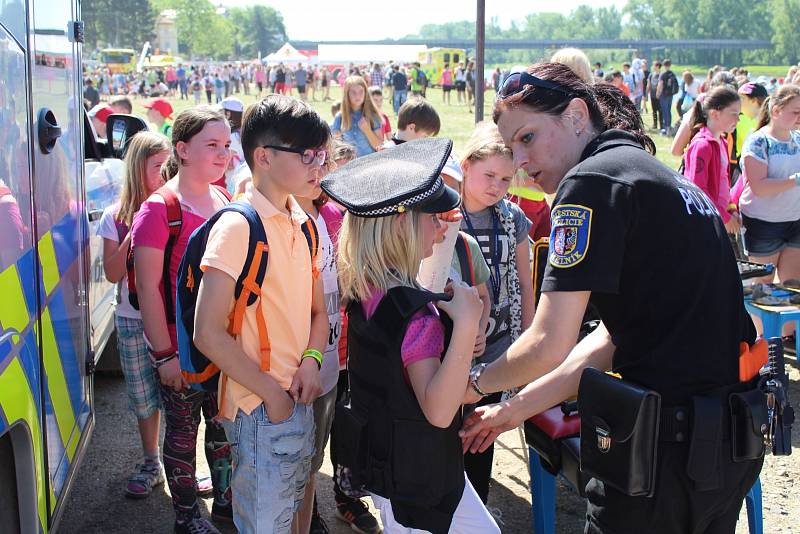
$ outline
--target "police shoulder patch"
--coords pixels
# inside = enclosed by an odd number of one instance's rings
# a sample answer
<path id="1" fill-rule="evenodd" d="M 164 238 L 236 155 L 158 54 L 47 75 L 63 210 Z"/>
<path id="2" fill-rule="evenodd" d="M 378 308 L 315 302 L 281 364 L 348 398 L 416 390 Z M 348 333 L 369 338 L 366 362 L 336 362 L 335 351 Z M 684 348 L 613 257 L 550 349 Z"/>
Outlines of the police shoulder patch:
<path id="1" fill-rule="evenodd" d="M 590 240 L 591 228 L 592 209 L 584 206 L 571 204 L 563 204 L 555 207 L 551 213 L 551 228 L 549 256 L 549 263 L 555 268 L 568 268 L 579 264 L 584 258 L 587 252 Z"/>

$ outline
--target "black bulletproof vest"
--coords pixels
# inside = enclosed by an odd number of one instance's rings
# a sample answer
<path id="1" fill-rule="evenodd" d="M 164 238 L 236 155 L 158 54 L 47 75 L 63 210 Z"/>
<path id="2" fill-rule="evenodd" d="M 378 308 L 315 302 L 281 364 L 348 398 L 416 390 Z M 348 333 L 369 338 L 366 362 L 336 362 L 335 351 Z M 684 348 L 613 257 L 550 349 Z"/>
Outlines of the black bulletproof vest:
<path id="1" fill-rule="evenodd" d="M 436 534 L 447 534 L 465 485 L 463 456 L 458 432 L 463 421 L 460 410 L 447 428 L 438 428 L 428 422 L 410 385 L 405 380 L 401 354 L 402 340 L 414 314 L 432 301 L 442 299 L 443 295 L 405 287 L 398 287 L 389 290 L 370 319 L 366 320 L 360 302 L 352 303 L 349 310 L 348 342 L 351 409 L 365 416 L 366 454 L 362 456 L 364 465 L 362 470 L 366 489 L 390 500 L 395 518 L 406 527 L 426 530 Z M 442 313 L 445 330 L 445 348 L 449 342 L 453 323 Z"/>

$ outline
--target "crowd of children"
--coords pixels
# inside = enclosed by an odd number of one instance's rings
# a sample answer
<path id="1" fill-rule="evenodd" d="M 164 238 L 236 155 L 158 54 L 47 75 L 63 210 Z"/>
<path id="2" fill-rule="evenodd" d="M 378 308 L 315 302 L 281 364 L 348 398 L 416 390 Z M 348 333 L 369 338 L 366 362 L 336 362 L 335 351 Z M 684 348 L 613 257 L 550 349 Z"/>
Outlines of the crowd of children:
<path id="1" fill-rule="evenodd" d="M 478 124 L 458 158 L 448 140 L 437 139 L 442 120 L 428 100 L 415 96 L 397 106 L 396 132 L 381 109 L 383 92 L 358 73 L 343 80 L 343 100 L 330 126 L 304 100 L 274 93 L 247 107 L 235 97 L 220 98 L 221 110 L 194 106 L 172 118 L 173 108 L 165 98 L 148 102 L 148 118 L 159 130 L 136 134 L 127 148 L 124 188 L 120 201 L 106 210 L 100 224 L 106 277 L 119 285 L 116 323 L 130 406 L 138 421 L 144 456 L 127 483 L 126 494 L 141 499 L 166 480 L 175 510 L 175 533 L 217 533 L 215 525 L 199 513 L 198 494 L 213 493 L 212 520 L 234 523 L 240 532 L 328 532 L 317 506 L 316 479 L 330 438 L 336 514 L 357 532 L 375 534 L 382 529 L 362 499 L 370 495 L 386 532 L 499 532 L 487 507 L 493 460 L 492 450 L 461 455 L 458 434 L 471 364 L 496 361 L 533 321 L 534 308 L 529 237 L 549 234 L 548 208 L 526 199 L 511 152 L 492 123 Z M 739 86 L 711 81 L 692 100 L 683 147 L 685 176 L 706 192 L 734 237 L 745 227 L 744 243 L 754 261 L 776 263 L 780 279 L 799 278 L 800 222 L 800 89 L 788 83 L 769 95 L 763 86 L 749 81 Z M 459 227 L 445 294 L 426 291 L 419 281 L 420 264 L 443 242 L 451 223 Z M 196 444 L 201 412 L 205 418 L 204 448 L 211 472 L 210 482 L 196 477 Z M 611 82 L 640 102 L 648 101 L 648 81 L 630 91 L 627 78 L 639 79 L 627 68 Z M 468 71 L 447 72 L 443 83 L 459 92 Z M 200 373 L 187 364 L 195 353 L 204 355 L 209 365 Z M 175 294 L 194 298 L 188 319 Z M 179 324 L 191 324 L 188 345 L 179 340 Z M 371 467 L 363 473 L 354 468 L 354 452 Z M 103 124 L 110 112 L 99 107 L 91 116 Z M 158 432 L 162 412 L 167 427 L 159 449 Z M 499 402 L 500 393 L 483 397 L 479 405 Z M 588 78 L 595 77 L 587 61 L 578 63 Z M 270 80 L 256 71 L 253 78 L 259 87 Z M 367 438 L 372 448 L 359 450 Z"/>

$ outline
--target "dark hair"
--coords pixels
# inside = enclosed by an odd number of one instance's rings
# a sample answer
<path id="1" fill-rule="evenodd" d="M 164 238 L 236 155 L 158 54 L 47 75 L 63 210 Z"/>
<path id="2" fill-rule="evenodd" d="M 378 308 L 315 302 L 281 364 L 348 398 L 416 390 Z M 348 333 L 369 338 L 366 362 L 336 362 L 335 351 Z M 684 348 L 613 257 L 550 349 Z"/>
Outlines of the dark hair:
<path id="1" fill-rule="evenodd" d="M 426 100 L 422 98 L 411 98 L 404 103 L 398 110 L 398 130 L 405 130 L 411 124 L 415 124 L 417 131 L 421 131 L 429 132 L 434 136 L 439 133 L 441 125 L 440 117 L 434 107 Z"/>
<path id="2" fill-rule="evenodd" d="M 662 63 L 663 65 L 664 66 L 668 68 L 671 66 L 671 60 L 669 59 L 664 59 Z"/>
<path id="3" fill-rule="evenodd" d="M 621 78 L 623 77 L 622 73 L 618 70 L 614 70 L 611 74 L 612 78 Z"/>
<path id="4" fill-rule="evenodd" d="M 186 163 L 179 158 L 176 147 L 178 142 L 189 142 L 195 135 L 199 134 L 208 123 L 213 122 L 226 122 L 224 115 L 219 111 L 206 106 L 200 106 L 186 109 L 179 114 L 172 125 L 171 139 L 173 148 L 171 156 L 165 163 L 171 173 L 173 173 L 169 178 L 176 175 L 180 166 Z"/>
<path id="5" fill-rule="evenodd" d="M 241 129 L 241 141 L 245 159 L 252 171 L 254 166 L 253 153 L 256 148 L 268 144 L 285 144 L 292 147 L 304 149 L 322 147 L 328 143 L 331 135 L 328 124 L 307 104 L 289 96 L 281 95 L 269 95 L 260 101 L 248 106 L 244 113 Z"/>
<path id="6" fill-rule="evenodd" d="M 382 89 L 381 87 L 377 86 L 372 86 L 370 87 L 369 88 L 369 93 L 370 95 L 374 95 L 383 96 Z"/>
<path id="7" fill-rule="evenodd" d="M 243 112 L 228 110 L 223 110 L 225 114 L 232 131 L 237 131 L 241 129 Z"/>
<path id="8" fill-rule="evenodd" d="M 584 101 L 588 109 L 592 125 L 598 133 L 611 129 L 622 129 L 634 135 L 642 146 L 650 153 L 654 155 L 657 149 L 651 138 L 647 136 L 641 116 L 631 100 L 620 90 L 614 86 L 606 83 L 588 84 L 583 81 L 567 66 L 555 63 L 539 63 L 528 68 L 527 72 L 541 79 L 556 83 L 563 88 L 565 92 L 541 88 L 530 85 L 520 92 L 505 99 L 497 99 L 494 106 L 493 119 L 496 124 L 503 111 L 519 106 L 525 106 L 537 112 L 558 116 L 564 112 L 573 97 Z"/>
<path id="9" fill-rule="evenodd" d="M 657 60 L 654 64 L 655 67 L 659 67 L 659 69 L 662 65 L 662 63 L 658 61 Z"/>
<path id="10" fill-rule="evenodd" d="M 130 114 L 132 113 L 133 106 L 130 98 L 124 95 L 118 95 L 111 98 L 108 105 L 113 106 L 123 107 L 127 109 L 127 113 Z"/>
<path id="11" fill-rule="evenodd" d="M 693 116 L 690 128 L 691 132 L 691 137 L 694 137 L 703 126 L 707 126 L 708 118 L 708 112 L 711 110 L 721 110 L 740 100 L 738 93 L 733 89 L 725 85 L 714 88 L 707 92 L 702 100 L 698 99 L 694 104 Z"/>

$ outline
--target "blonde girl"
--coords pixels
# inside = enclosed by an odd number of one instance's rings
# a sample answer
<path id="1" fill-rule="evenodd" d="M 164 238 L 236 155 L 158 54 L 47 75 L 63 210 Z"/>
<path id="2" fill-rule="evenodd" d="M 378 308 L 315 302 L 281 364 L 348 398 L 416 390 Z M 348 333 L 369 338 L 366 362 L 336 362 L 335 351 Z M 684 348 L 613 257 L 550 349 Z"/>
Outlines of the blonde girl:
<path id="1" fill-rule="evenodd" d="M 421 532 L 498 533 L 499 529 L 463 473 L 459 434 L 461 405 L 465 397 L 472 354 L 482 308 L 476 289 L 460 284 L 452 286 L 452 300 L 432 305 L 437 296 L 421 288 L 417 281 L 420 261 L 431 254 L 440 229 L 439 215 L 458 206 L 458 196 L 439 176 L 452 144 L 449 140 L 425 138 L 354 161 L 322 181 L 323 190 L 348 209 L 340 235 L 338 265 L 342 298 L 348 301 L 350 402 L 346 413 L 366 417 L 367 461 L 356 460 L 351 464 L 367 473 L 364 486 L 380 513 L 386 534 Z M 337 423 L 343 436 L 352 436 L 354 419 L 349 416 Z M 447 328 L 438 308 L 453 319 L 449 345 L 445 344 Z M 376 462 L 394 466 L 391 474 L 376 476 Z"/>
<path id="2" fill-rule="evenodd" d="M 344 83 L 343 95 L 341 111 L 336 114 L 331 129 L 335 138 L 340 139 L 356 148 L 357 158 L 377 151 L 383 142 L 381 133 L 382 119 L 369 96 L 367 83 L 362 76 L 349 76 Z"/>
<path id="3" fill-rule="evenodd" d="M 528 234 L 531 223 L 519 207 L 505 198 L 515 173 L 511 152 L 504 144 L 496 126 L 491 123 L 482 123 L 476 127 L 463 152 L 461 165 L 464 177 L 462 185 L 462 229 L 478 241 L 491 274 L 488 284 L 491 301 L 490 317 L 486 333 L 486 348 L 479 362 L 488 364 L 500 357 L 512 343 L 532 322 L 534 312 Z M 466 453 L 465 468 L 470 480 L 484 503 L 487 502 L 494 450 L 490 447 L 483 453 Z M 501 394 L 497 393 L 483 398 L 479 405 L 499 402 Z"/>
<path id="4" fill-rule="evenodd" d="M 132 498 L 143 498 L 148 496 L 155 486 L 162 484 L 165 479 L 159 455 L 160 400 L 158 378 L 149 360 L 141 315 L 129 302 L 127 286 L 127 259 L 131 238 L 130 230 L 134 216 L 143 202 L 163 184 L 160 173 L 161 167 L 169 156 L 171 146 L 168 139 L 160 134 L 145 131 L 133 136 L 127 149 L 121 199 L 104 210 L 98 229 L 98 235 L 103 238 L 103 266 L 106 278 L 113 283 L 119 283 L 117 306 L 114 313 L 121 367 L 125 378 L 129 407 L 136 417 L 143 450 L 143 461 L 137 465 L 126 486 L 126 495 Z"/>

